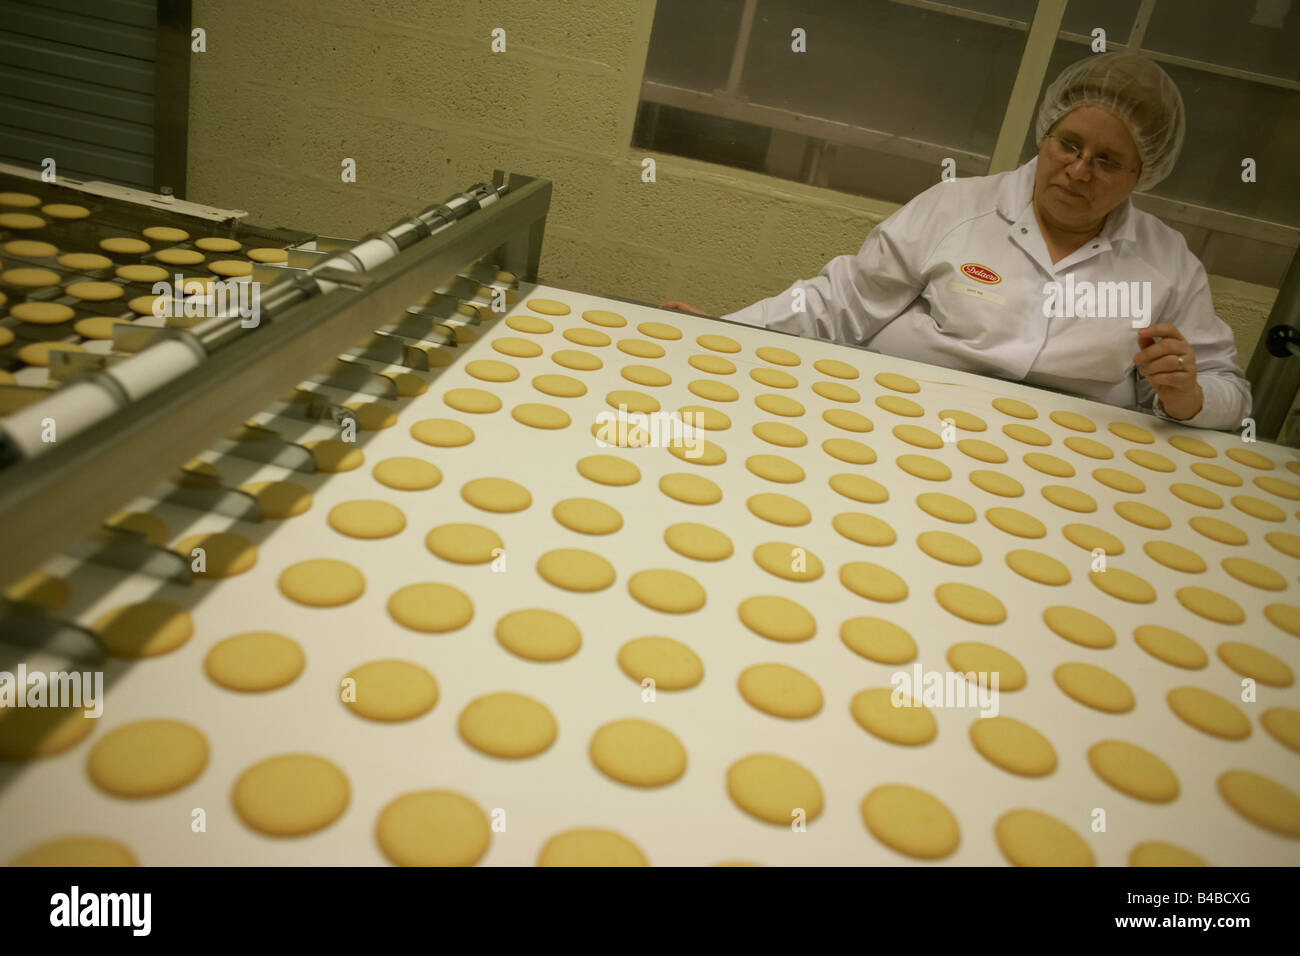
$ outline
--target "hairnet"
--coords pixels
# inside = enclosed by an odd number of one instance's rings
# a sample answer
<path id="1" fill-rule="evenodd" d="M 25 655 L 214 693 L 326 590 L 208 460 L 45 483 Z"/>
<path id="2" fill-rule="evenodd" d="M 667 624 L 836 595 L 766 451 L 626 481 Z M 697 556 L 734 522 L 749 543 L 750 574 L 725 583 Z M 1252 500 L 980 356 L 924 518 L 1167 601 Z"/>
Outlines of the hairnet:
<path id="1" fill-rule="evenodd" d="M 1142 165 L 1136 189 L 1145 190 L 1163 180 L 1171 171 L 1181 149 L 1185 132 L 1185 119 L 1182 98 L 1173 80 L 1153 61 L 1137 55 L 1117 52 L 1091 56 L 1067 66 L 1047 89 L 1038 113 L 1036 128 L 1036 142 L 1041 143 L 1044 137 L 1059 120 L 1074 109 L 1085 106 L 1099 107 L 1113 114 L 1125 124 L 1137 145 Z"/>

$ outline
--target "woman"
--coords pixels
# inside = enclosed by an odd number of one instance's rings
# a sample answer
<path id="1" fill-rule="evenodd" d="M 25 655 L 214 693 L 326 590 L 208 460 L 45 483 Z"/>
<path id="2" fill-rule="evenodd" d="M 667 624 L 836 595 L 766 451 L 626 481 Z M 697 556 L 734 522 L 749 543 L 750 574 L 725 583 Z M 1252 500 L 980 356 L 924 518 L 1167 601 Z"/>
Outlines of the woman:
<path id="1" fill-rule="evenodd" d="M 1174 82 L 1153 62 L 1131 54 L 1095 55 L 1066 68 L 1047 90 L 1037 120 L 1038 155 L 1021 168 L 1000 174 L 941 182 L 919 195 L 873 230 L 857 254 L 835 257 L 815 279 L 797 281 L 787 291 L 723 317 L 737 322 L 860 346 L 885 354 L 1046 387 L 1205 428 L 1236 429 L 1252 408 L 1249 384 L 1237 368 L 1232 331 L 1215 315 L 1205 271 L 1180 234 L 1130 204 L 1130 192 L 1151 187 L 1169 175 L 1184 139 L 1183 103 Z"/>

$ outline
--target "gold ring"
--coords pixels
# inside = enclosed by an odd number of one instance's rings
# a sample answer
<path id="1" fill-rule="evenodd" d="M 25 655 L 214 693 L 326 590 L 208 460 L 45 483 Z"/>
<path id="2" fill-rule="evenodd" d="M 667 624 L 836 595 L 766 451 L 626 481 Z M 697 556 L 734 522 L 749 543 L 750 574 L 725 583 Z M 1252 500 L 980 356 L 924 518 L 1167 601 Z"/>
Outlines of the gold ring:
<path id="1" fill-rule="evenodd" d="M 1184 359 L 1182 355 L 1177 356 L 1180 371 L 1184 369 Z"/>

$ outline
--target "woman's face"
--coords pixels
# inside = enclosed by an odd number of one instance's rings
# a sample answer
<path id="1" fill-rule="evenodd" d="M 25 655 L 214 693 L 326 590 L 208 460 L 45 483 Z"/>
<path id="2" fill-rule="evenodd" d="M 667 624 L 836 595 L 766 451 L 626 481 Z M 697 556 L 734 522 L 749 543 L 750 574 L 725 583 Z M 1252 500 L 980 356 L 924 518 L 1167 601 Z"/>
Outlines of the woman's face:
<path id="1" fill-rule="evenodd" d="M 1048 225 L 1067 231 L 1080 232 L 1098 228 L 1109 211 L 1122 203 L 1136 185 L 1141 167 L 1138 148 L 1124 123 L 1108 111 L 1097 107 L 1078 107 L 1062 117 L 1040 144 L 1036 174 L 1034 198 L 1037 209 Z M 1100 167 L 1108 162 L 1123 168 L 1108 173 Z M 1071 159 L 1066 144 L 1081 151 Z M 1102 163 L 1085 161 L 1084 153 Z"/>

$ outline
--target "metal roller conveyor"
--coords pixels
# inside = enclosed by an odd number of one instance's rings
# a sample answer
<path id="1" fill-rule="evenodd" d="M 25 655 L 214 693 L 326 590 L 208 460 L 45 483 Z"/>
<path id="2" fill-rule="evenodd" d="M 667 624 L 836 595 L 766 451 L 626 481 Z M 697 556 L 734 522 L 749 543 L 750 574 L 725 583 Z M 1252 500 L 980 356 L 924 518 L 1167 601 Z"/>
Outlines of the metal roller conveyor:
<path id="1" fill-rule="evenodd" d="M 118 409 L 152 394 L 168 382 L 180 378 L 212 354 L 263 321 L 272 321 L 314 296 L 326 295 L 343 285 L 357 287 L 351 274 L 365 273 L 434 234 L 448 228 L 471 213 L 493 204 L 504 191 L 482 183 L 410 218 L 402 219 L 384 232 L 367 237 L 348 250 L 315 265 L 290 280 L 275 283 L 261 301 L 259 315 L 251 317 L 231 313 L 229 304 L 218 306 L 216 315 L 187 331 L 175 331 L 167 341 L 157 342 L 125 362 L 85 375 L 82 380 L 8 417 L 0 426 L 0 467 L 19 459 L 31 459 L 49 450 L 53 445 L 42 437 L 49 421 L 57 422 L 64 437 L 74 436 L 109 417 Z"/>
<path id="2" fill-rule="evenodd" d="M 251 273 L 235 281 L 260 284 L 255 317 L 236 307 L 237 296 L 218 303 L 197 322 L 122 312 L 131 322 L 113 327 L 109 342 L 92 343 L 86 354 L 52 352 L 42 389 L 28 369 L 17 385 L 0 385 L 9 414 L 0 420 L 0 524 L 34 546 L 20 558 L 0 556 L 0 579 L 9 580 L 97 524 L 113 507 L 142 494 L 166 473 L 271 402 L 288 384 L 392 397 L 395 388 L 390 369 L 430 370 L 447 366 L 433 357 L 465 336 L 456 331 L 478 325 L 484 310 L 498 285 L 535 278 L 551 183 L 497 172 L 493 184 L 481 183 L 358 241 L 313 240 L 303 234 L 243 225 L 241 211 L 208 212 L 203 228 L 220 221 L 229 233 L 285 249 L 280 266 L 255 263 Z M 86 197 L 79 198 L 92 213 L 75 237 L 81 245 L 158 223 L 157 205 Z M 212 281 L 187 266 L 169 267 L 183 281 Z M 168 261 L 150 251 L 130 260 L 154 265 Z M 41 326 L 20 327 L 24 340 L 40 339 Z M 58 202 L 75 201 L 75 188 L 59 187 Z M 237 457 L 261 461 L 261 455 L 245 447 Z M 87 280 L 113 280 L 114 272 L 101 270 Z M 59 246 L 70 247 L 73 236 L 64 233 Z M 33 183 L 14 186 L 38 192 Z M 53 422 L 57 441 L 48 440 Z"/>

